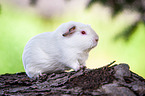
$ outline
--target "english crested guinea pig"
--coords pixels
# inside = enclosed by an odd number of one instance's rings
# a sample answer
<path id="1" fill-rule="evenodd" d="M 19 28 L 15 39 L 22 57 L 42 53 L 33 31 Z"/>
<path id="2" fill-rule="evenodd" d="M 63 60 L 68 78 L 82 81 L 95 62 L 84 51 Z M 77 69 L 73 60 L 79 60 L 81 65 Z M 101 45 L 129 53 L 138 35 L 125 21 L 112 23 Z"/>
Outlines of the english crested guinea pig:
<path id="1" fill-rule="evenodd" d="M 89 51 L 97 45 L 99 37 L 98 36 L 94 30 L 92 29 L 90 25 L 85 24 L 77 22 L 71 21 L 70 22 L 64 23 L 58 27 L 55 31 L 51 32 L 47 32 L 39 34 L 31 38 L 26 45 L 24 49 L 22 59 L 23 63 L 26 73 L 30 78 L 33 77 L 37 77 L 43 73 L 47 73 L 60 72 L 67 70 L 73 69 L 76 71 L 85 66 L 86 63 L 84 62 L 86 61 L 88 57 Z"/>

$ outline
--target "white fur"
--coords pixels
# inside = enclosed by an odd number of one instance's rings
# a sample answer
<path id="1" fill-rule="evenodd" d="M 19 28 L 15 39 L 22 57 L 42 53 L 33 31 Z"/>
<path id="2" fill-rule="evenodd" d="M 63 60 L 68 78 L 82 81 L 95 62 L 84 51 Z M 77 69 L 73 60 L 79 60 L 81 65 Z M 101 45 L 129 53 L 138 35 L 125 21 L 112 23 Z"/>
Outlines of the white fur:
<path id="1" fill-rule="evenodd" d="M 98 39 L 98 36 L 94 30 L 88 25 L 77 22 L 70 21 L 72 22 L 65 23 L 61 25 L 53 32 L 47 32 L 39 34 L 35 36 L 30 40 L 29 40 L 24 49 L 23 55 L 22 58 L 24 67 L 26 72 L 29 77 L 36 77 L 41 74 L 44 73 L 60 72 L 66 70 L 73 69 L 76 71 L 80 69 L 80 67 L 86 66 L 85 65 L 85 61 L 87 60 L 89 51 L 96 46 L 98 42 L 95 41 L 95 39 Z M 62 36 L 62 34 L 68 31 L 72 26 L 76 26 L 76 29 L 74 33 L 68 36 Z M 86 31 L 87 34 L 85 35 L 81 34 L 81 31 Z"/>

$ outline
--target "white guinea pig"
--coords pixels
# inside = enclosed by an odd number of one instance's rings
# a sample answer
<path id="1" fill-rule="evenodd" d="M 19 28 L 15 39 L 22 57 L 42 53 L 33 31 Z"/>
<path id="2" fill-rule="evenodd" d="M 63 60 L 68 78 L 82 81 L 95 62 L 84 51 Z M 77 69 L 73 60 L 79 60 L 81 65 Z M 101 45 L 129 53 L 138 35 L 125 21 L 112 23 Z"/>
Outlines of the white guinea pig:
<path id="1" fill-rule="evenodd" d="M 29 77 L 36 77 L 44 73 L 60 72 L 66 70 L 74 69 L 76 71 L 80 69 L 81 67 L 85 66 L 85 61 L 87 60 L 89 51 L 97 45 L 98 41 L 98 36 L 94 30 L 88 25 L 82 23 L 71 21 L 67 23 L 64 23 L 58 27 L 55 31 L 51 32 L 47 32 L 39 34 L 33 37 L 33 38 L 29 40 L 24 49 L 23 55 L 22 58 L 24 67 L 26 72 Z"/>

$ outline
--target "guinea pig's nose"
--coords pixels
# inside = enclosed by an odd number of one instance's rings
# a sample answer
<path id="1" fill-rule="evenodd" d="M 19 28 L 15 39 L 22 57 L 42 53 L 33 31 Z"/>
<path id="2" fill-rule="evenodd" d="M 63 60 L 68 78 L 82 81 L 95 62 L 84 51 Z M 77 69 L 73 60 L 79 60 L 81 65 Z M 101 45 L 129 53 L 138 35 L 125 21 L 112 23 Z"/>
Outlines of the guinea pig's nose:
<path id="1" fill-rule="evenodd" d="M 98 39 L 95 39 L 96 42 L 98 42 Z"/>

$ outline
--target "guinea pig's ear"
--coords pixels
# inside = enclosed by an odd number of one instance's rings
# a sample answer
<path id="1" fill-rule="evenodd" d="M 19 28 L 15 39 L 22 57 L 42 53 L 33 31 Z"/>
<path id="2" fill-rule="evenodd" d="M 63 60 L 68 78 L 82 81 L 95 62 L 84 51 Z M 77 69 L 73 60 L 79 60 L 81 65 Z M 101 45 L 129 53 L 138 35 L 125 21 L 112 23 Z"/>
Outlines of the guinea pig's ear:
<path id="1" fill-rule="evenodd" d="M 64 37 L 75 32 L 76 26 L 74 26 L 70 28 L 69 31 L 65 32 L 67 33 L 62 34 Z"/>

